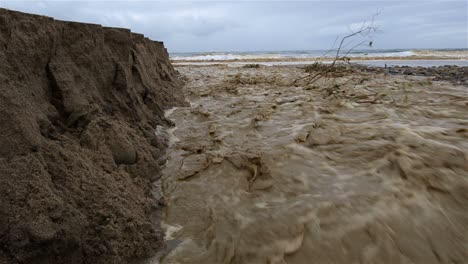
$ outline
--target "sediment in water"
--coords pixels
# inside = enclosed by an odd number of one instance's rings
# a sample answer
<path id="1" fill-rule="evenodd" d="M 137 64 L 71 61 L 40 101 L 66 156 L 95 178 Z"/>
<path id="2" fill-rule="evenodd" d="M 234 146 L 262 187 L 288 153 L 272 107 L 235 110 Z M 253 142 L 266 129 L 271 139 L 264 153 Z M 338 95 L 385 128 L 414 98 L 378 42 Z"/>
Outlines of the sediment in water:
<path id="1" fill-rule="evenodd" d="M 294 264 L 313 263 L 468 263 L 468 225 L 468 98 L 467 87 L 455 83 L 457 77 L 441 81 L 430 75 L 419 76 L 420 69 L 408 69 L 416 73 L 409 76 L 351 66 L 337 67 L 335 71 L 313 67 L 310 72 L 296 67 L 255 67 L 201 66 L 180 67 L 187 81 L 184 91 L 192 106 L 188 108 L 180 107 L 167 115 L 176 124 L 168 151 L 169 159 L 163 170 L 163 188 L 167 205 L 164 216 L 168 242 L 174 246 L 161 263 L 219 263 L 233 264 L 256 263 Z M 313 83 L 307 84 L 306 74 L 314 76 L 321 71 L 329 73 Z"/>

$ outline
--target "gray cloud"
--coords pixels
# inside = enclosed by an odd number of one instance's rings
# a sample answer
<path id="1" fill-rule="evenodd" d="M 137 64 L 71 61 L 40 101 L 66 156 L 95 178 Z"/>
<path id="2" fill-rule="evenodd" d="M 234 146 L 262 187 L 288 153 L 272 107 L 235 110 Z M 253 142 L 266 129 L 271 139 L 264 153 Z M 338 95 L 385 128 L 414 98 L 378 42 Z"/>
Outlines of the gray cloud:
<path id="1" fill-rule="evenodd" d="M 446 1 L 395 1 L 385 0 L 363 1 L 303 1 L 299 2 L 273 1 L 252 2 L 248 1 L 233 2 L 221 1 L 216 2 L 198 1 L 185 2 L 131 1 L 42 1 L 0 0 L 0 6 L 21 11 L 51 16 L 59 19 L 102 24 L 108 26 L 131 28 L 135 32 L 143 33 L 152 39 L 163 40 L 170 51 L 216 51 L 322 49 L 330 47 L 337 35 L 346 33 L 352 25 L 358 25 L 378 10 L 383 10 L 375 22 L 382 31 L 375 37 L 375 48 L 468 48 L 468 23 L 467 4 L 466 0 Z"/>

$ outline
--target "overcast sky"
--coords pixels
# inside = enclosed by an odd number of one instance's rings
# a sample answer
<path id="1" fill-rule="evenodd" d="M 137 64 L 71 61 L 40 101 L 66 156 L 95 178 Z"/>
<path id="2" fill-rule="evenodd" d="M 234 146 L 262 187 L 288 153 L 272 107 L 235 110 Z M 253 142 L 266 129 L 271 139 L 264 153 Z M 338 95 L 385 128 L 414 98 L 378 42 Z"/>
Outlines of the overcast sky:
<path id="1" fill-rule="evenodd" d="M 252 51 L 326 49 L 331 46 L 338 35 L 346 33 L 362 21 L 371 17 L 379 9 L 381 13 L 374 22 L 381 30 L 375 37 L 374 48 L 468 48 L 468 0 L 442 1 L 415 0 L 399 1 L 384 0 L 364 1 L 237 1 L 109 1 L 30 1 L 0 0 L 0 7 L 50 16 L 63 20 L 69 20 L 102 24 L 108 26 L 130 28 L 132 31 L 142 33 L 154 40 L 162 40 L 170 52 L 215 51 Z"/>

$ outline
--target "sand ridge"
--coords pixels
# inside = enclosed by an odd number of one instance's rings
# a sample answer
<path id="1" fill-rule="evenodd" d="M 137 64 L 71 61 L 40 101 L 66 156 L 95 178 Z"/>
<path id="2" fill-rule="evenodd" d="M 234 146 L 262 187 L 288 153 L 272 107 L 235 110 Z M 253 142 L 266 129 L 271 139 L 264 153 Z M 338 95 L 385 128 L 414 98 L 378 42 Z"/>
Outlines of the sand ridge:
<path id="1" fill-rule="evenodd" d="M 161 248 L 163 237 L 159 220 L 162 205 L 152 196 L 151 183 L 160 177 L 160 166 L 166 146 L 154 129 L 158 125 L 171 125 L 164 117 L 164 109 L 183 104 L 181 87 L 163 44 L 123 29 L 107 28 L 97 25 L 53 20 L 53 18 L 0 9 L 0 263 L 128 263 L 152 255 Z"/>

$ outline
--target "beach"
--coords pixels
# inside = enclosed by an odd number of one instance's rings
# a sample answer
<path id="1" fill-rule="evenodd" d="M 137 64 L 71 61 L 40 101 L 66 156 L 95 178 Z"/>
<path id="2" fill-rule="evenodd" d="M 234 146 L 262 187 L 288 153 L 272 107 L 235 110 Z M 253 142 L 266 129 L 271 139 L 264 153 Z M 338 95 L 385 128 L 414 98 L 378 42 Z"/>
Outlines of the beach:
<path id="1" fill-rule="evenodd" d="M 468 50 L 466 39 L 466 1 L 303 1 L 299 2 L 277 1 L 24 1 L 4 0 L 0 6 L 0 264 L 371 264 L 468 263 Z"/>
<path id="2" fill-rule="evenodd" d="M 422 68 L 368 68 L 356 65 L 344 65 L 309 84 L 306 76 L 314 76 L 324 69 L 290 66 L 265 66 L 252 64 L 239 67 L 223 65 L 188 65 L 176 67 L 185 82 L 184 93 L 191 106 L 174 108 L 166 112 L 166 117 L 174 122 L 174 126 L 166 131 L 168 160 L 164 168 L 160 187 L 166 202 L 162 225 L 165 230 L 166 252 L 160 263 L 308 263 L 313 259 L 315 263 L 461 263 L 467 260 L 468 192 L 468 87 L 461 80 L 443 72 L 464 72 L 466 68 L 454 67 L 426 70 Z"/>

